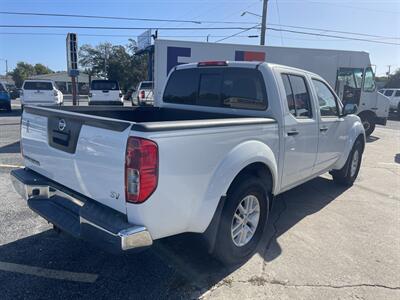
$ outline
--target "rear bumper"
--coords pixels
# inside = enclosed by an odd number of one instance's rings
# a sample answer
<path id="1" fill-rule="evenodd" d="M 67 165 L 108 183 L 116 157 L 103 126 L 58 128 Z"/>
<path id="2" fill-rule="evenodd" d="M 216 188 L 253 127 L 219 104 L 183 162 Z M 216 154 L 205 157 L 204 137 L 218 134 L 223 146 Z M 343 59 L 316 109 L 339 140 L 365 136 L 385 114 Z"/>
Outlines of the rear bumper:
<path id="1" fill-rule="evenodd" d="M 28 205 L 32 210 L 57 227 L 73 236 L 93 243 L 102 249 L 114 253 L 119 253 L 146 248 L 152 244 L 152 239 L 149 233 L 145 227 L 131 224 L 126 221 L 126 216 L 119 212 L 98 203 L 82 195 L 79 195 L 35 172 L 28 169 L 20 169 L 11 171 L 11 177 L 15 190 L 20 194 L 22 198 L 27 200 Z"/>
<path id="2" fill-rule="evenodd" d="M 122 106 L 123 104 L 123 102 L 121 101 L 89 101 L 88 105 L 118 105 Z"/>

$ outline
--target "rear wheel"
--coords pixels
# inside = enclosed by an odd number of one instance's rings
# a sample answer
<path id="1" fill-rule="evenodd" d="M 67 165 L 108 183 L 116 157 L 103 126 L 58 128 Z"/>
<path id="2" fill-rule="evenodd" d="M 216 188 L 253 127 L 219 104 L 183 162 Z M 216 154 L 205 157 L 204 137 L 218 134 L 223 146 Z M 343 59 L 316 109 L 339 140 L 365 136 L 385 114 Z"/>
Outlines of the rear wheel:
<path id="1" fill-rule="evenodd" d="M 214 250 L 214 255 L 222 262 L 227 265 L 233 265 L 238 264 L 248 259 L 254 252 L 262 235 L 269 211 L 269 191 L 262 179 L 255 177 L 248 177 L 237 184 L 228 195 L 222 213 Z"/>
<path id="2" fill-rule="evenodd" d="M 351 151 L 344 167 L 340 170 L 336 170 L 331 172 L 334 182 L 341 185 L 349 186 L 353 185 L 353 184 L 356 179 L 358 175 L 361 164 L 362 158 L 362 152 L 363 148 L 361 140 L 357 139 Z"/>

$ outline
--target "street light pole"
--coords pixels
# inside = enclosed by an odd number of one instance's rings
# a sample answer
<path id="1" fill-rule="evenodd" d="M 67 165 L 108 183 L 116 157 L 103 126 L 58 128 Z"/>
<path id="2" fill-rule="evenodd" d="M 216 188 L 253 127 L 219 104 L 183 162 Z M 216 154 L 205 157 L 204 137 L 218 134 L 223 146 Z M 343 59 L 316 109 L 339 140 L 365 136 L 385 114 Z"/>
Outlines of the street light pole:
<path id="1" fill-rule="evenodd" d="M 263 0 L 263 6 L 262 17 L 261 30 L 260 41 L 260 45 L 265 45 L 265 41 L 266 27 L 267 9 L 268 4 L 268 0 Z"/>
<path id="2" fill-rule="evenodd" d="M 5 62 L 6 72 L 6 76 L 8 72 L 8 61 L 9 60 L 5 59 L 0 58 L 0 60 L 6 61 Z"/>

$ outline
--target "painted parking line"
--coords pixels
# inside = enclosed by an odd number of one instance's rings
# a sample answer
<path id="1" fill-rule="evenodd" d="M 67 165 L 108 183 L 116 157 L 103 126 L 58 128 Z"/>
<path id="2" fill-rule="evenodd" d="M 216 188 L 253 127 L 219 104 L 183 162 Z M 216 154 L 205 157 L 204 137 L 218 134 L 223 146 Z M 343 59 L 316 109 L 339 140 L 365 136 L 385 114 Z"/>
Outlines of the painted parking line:
<path id="1" fill-rule="evenodd" d="M 84 273 L 80 273 L 67 271 L 57 270 L 31 266 L 19 264 L 4 262 L 0 262 L 0 271 L 14 272 L 27 275 L 31 275 L 53 279 L 79 282 L 88 283 L 93 283 L 97 280 L 98 276 L 97 274 Z"/>
<path id="2" fill-rule="evenodd" d="M 21 168 L 24 166 L 18 165 L 3 164 L 0 164 L 0 168 Z"/>

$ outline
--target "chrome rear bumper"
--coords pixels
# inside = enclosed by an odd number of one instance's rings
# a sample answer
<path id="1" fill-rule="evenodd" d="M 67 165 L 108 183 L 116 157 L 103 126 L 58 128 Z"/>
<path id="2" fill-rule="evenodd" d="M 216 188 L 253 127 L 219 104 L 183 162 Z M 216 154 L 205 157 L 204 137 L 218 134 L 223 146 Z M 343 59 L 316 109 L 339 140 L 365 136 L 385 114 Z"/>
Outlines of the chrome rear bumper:
<path id="1" fill-rule="evenodd" d="M 114 253 L 123 252 L 128 250 L 144 248 L 152 245 L 152 239 L 150 234 L 144 226 L 134 225 L 127 222 L 125 215 L 84 196 L 76 193 L 60 185 L 29 169 L 19 169 L 11 171 L 11 177 L 14 188 L 22 198 L 26 200 L 30 208 L 55 226 L 75 237 L 92 242 L 101 248 Z"/>

